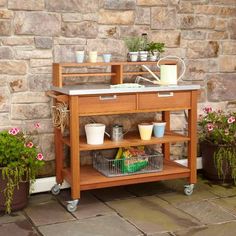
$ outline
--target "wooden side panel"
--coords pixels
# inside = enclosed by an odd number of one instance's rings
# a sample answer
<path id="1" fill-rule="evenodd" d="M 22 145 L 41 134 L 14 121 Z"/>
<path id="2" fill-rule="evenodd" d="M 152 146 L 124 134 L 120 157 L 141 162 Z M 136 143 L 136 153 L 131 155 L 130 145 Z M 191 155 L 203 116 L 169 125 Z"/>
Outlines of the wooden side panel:
<path id="1" fill-rule="evenodd" d="M 111 84 L 119 84 L 123 83 L 123 65 L 112 65 L 111 68 L 111 72 L 116 74 L 114 75 L 112 75 L 111 78 Z"/>
<path id="2" fill-rule="evenodd" d="M 188 143 L 188 166 L 190 169 L 191 173 L 190 177 L 189 182 L 193 184 L 196 183 L 197 177 L 196 170 L 196 166 L 197 146 L 197 91 L 192 91 L 191 96 L 191 110 L 188 111 L 188 133 L 190 140 Z"/>
<path id="3" fill-rule="evenodd" d="M 162 120 L 166 122 L 165 132 L 167 133 L 170 132 L 170 113 L 169 111 L 165 111 L 163 112 L 162 113 Z M 170 143 L 166 142 L 168 143 L 163 143 L 162 147 L 163 149 L 164 158 L 167 160 L 170 160 Z"/>
<path id="4" fill-rule="evenodd" d="M 63 86 L 62 75 L 62 68 L 60 64 L 58 63 L 53 63 L 53 85 L 58 87 L 62 87 Z"/>

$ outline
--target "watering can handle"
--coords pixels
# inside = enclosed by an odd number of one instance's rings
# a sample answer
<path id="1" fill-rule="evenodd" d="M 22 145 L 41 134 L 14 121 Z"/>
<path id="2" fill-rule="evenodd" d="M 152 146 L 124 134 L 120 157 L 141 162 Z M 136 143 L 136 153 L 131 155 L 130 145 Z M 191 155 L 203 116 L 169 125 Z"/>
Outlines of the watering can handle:
<path id="1" fill-rule="evenodd" d="M 183 69 L 182 74 L 178 77 L 177 81 L 181 79 L 183 76 L 186 70 L 186 66 L 184 60 L 177 56 L 166 56 L 162 58 L 157 62 L 157 66 L 160 70 L 160 65 L 159 64 L 161 60 L 169 58 L 175 58 L 179 60 L 180 60 L 183 65 Z"/>

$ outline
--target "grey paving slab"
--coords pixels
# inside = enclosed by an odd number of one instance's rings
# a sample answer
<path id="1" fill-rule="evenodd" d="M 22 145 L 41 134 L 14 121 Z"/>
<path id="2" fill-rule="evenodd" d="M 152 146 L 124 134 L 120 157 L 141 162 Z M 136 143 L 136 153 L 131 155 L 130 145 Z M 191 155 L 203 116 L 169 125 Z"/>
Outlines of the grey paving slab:
<path id="1" fill-rule="evenodd" d="M 133 226 L 117 215 L 111 216 L 103 216 L 91 218 L 84 220 L 56 224 L 44 226 L 39 227 L 39 231 L 45 236 L 50 236 L 54 235 L 61 236 L 104 236 L 139 236 L 143 234 Z"/>
<path id="2" fill-rule="evenodd" d="M 19 212 L 13 212 L 9 215 L 4 213 L 0 213 L 0 224 L 11 223 L 11 222 L 24 221 L 26 218 L 21 211 L 17 211 Z"/>
<path id="3" fill-rule="evenodd" d="M 48 202 L 52 200 L 55 200 L 55 196 L 54 196 L 50 193 L 42 193 L 38 194 L 32 194 L 29 199 L 29 203 L 28 204 L 30 205 L 41 204 L 45 202 Z"/>
<path id="4" fill-rule="evenodd" d="M 80 201 L 78 205 L 78 207 L 76 211 L 72 213 L 77 219 L 83 219 L 100 215 L 112 214 L 114 211 L 104 203 L 99 200 L 89 192 L 88 191 L 84 191 L 81 195 Z M 59 198 L 63 205 L 67 206 L 67 202 L 70 198 L 71 199 L 69 191 L 64 191 L 60 194 Z"/>
<path id="5" fill-rule="evenodd" d="M 148 236 L 173 236 L 173 234 L 171 233 L 156 233 L 152 234 L 148 234 Z"/>
<path id="6" fill-rule="evenodd" d="M 37 232 L 27 220 L 22 220 L 24 221 L 17 221 L 13 223 L 9 223 L 0 225 L 0 236 L 35 236 L 39 236 L 39 234 Z"/>
<path id="7" fill-rule="evenodd" d="M 235 236 L 236 234 L 236 222 L 229 222 L 227 223 L 210 225 L 202 227 L 196 228 L 194 228 L 177 232 L 174 232 L 174 235 L 179 236 Z"/>
<path id="8" fill-rule="evenodd" d="M 227 212 L 223 209 L 215 204 L 206 200 L 202 201 L 194 202 L 183 202 L 178 204 L 177 207 L 183 211 L 194 217 L 195 217 L 204 224 L 220 223 L 232 220 L 236 220 L 236 217 L 231 214 Z"/>
<path id="9" fill-rule="evenodd" d="M 115 187 L 99 189 L 93 190 L 92 193 L 93 194 L 99 199 L 101 199 L 103 201 L 109 201 L 122 199 L 135 197 L 135 195 L 128 191 L 126 190 L 127 189 L 123 186 L 119 187 Z"/>
<path id="10" fill-rule="evenodd" d="M 117 201 L 108 202 L 108 204 L 118 212 L 122 216 L 130 222 L 131 222 L 144 232 L 148 234 L 151 234 L 176 230 L 182 229 L 199 225 L 198 221 L 192 217 L 179 210 L 165 201 L 158 198 L 154 196 L 148 196 L 146 197 L 142 197 Z"/>
<path id="11" fill-rule="evenodd" d="M 174 190 L 170 188 L 163 182 L 153 182 L 151 183 L 146 183 L 134 185 L 131 185 L 125 186 L 125 189 L 132 194 L 136 196 L 150 196 L 155 194 L 159 194 L 164 192 L 170 192 Z"/>
<path id="12" fill-rule="evenodd" d="M 43 202 L 39 204 L 31 205 L 28 206 L 24 211 L 36 226 L 48 224 L 50 224 L 62 222 L 73 220 L 75 220 L 75 218 L 65 209 L 56 201 L 50 200 L 52 201 L 47 202 Z"/>
<path id="13" fill-rule="evenodd" d="M 220 198 L 212 200 L 213 203 L 223 208 L 227 211 L 236 216 L 236 197 L 231 197 L 227 198 Z"/>
<path id="14" fill-rule="evenodd" d="M 236 186 L 232 185 L 226 185 L 228 184 L 223 185 L 211 184 L 209 190 L 211 192 L 216 195 L 220 197 L 229 197 L 236 196 Z"/>

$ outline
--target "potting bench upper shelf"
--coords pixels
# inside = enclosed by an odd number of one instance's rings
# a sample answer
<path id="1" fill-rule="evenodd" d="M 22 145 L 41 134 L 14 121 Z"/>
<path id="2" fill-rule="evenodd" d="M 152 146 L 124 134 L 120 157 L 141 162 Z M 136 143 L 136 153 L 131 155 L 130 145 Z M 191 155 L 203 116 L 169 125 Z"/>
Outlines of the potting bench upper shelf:
<path id="1" fill-rule="evenodd" d="M 65 179 L 71 186 L 71 196 L 73 200 L 68 206 L 68 210 L 73 211 L 76 209 L 77 201 L 80 197 L 80 191 L 84 190 L 123 185 L 170 179 L 183 178 L 187 178 L 191 185 L 196 182 L 196 150 L 197 94 L 199 89 L 199 85 L 165 86 L 160 86 L 150 85 L 143 88 L 112 88 L 108 85 L 80 85 L 66 86 L 63 82 L 63 78 L 71 76 L 75 77 L 92 76 L 111 76 L 111 84 L 118 84 L 123 83 L 123 78 L 128 75 L 143 75 L 147 72 L 125 71 L 126 66 L 155 65 L 157 62 L 121 62 L 101 63 L 97 63 L 85 63 L 81 64 L 73 63 L 57 63 L 53 64 L 53 85 L 52 89 L 55 93 L 55 100 L 62 101 L 68 104 L 70 115 L 70 132 L 69 137 L 63 137 L 60 130 L 56 128 L 55 133 L 56 173 L 56 181 L 59 186 Z M 133 133 L 126 136 L 124 140 L 116 142 L 106 139 L 102 145 L 87 145 L 85 137 L 80 137 L 79 122 L 81 116 L 88 116 L 156 112 L 162 112 L 162 119 L 167 122 L 165 136 L 161 138 L 152 137 L 151 140 L 145 141 L 141 140 L 138 133 Z M 143 145 L 159 144 L 163 144 L 164 164 L 163 171 L 152 173 L 138 174 L 109 178 L 104 176 L 90 166 L 80 166 L 80 152 L 84 151 Z M 187 135 L 182 135 L 172 132 L 170 128 L 170 111 L 187 110 L 188 116 L 188 130 Z M 188 166 L 186 167 L 176 163 L 170 160 L 170 142 L 188 142 Z M 110 66 L 111 68 L 110 73 L 71 73 L 65 72 L 67 68 L 89 67 Z M 64 167 L 64 158 L 63 145 L 70 146 L 70 168 Z M 55 185 L 52 190 L 57 193 L 57 186 Z M 191 193 L 192 189 L 187 189 Z"/>

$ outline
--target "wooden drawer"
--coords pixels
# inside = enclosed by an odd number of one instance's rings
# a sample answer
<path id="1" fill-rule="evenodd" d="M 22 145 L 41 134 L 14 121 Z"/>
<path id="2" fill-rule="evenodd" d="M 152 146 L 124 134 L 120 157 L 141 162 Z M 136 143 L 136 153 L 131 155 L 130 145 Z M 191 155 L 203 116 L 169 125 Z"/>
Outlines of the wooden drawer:
<path id="1" fill-rule="evenodd" d="M 149 109 L 159 109 L 157 110 L 166 109 L 172 109 L 170 110 L 181 108 L 189 108 L 191 103 L 191 91 L 179 91 L 177 92 L 161 92 L 143 93 L 139 94 L 138 101 L 138 109 L 142 110 Z"/>
<path id="2" fill-rule="evenodd" d="M 136 110 L 136 95 L 134 94 L 124 94 L 126 95 L 120 94 L 107 94 L 105 95 L 84 96 L 79 97 L 79 113 L 81 114 L 88 113 L 86 114 L 111 113 L 118 113 L 124 111 L 132 112 Z"/>

